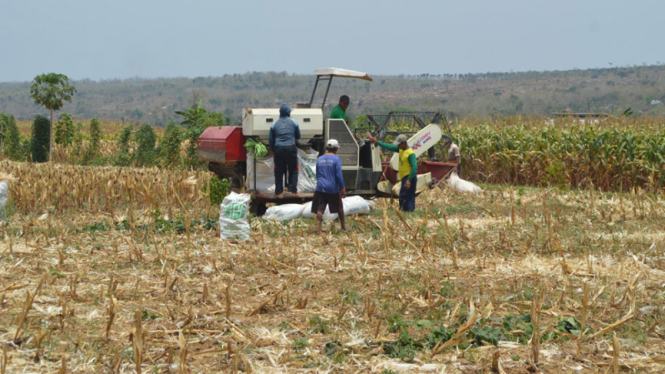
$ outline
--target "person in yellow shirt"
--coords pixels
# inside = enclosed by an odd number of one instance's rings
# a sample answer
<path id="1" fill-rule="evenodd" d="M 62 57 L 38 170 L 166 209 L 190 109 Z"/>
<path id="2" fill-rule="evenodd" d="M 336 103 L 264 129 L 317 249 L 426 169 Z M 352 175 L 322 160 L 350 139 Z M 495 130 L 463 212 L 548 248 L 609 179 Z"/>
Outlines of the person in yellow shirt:
<path id="1" fill-rule="evenodd" d="M 399 163 L 398 176 L 401 181 L 401 186 L 399 196 L 399 208 L 403 211 L 415 211 L 415 203 L 417 179 L 417 163 L 415 153 L 408 145 L 406 135 L 403 134 L 398 136 L 393 144 L 384 143 L 369 135 L 368 138 L 372 143 L 377 144 L 381 147 L 390 151 L 399 152 Z"/>

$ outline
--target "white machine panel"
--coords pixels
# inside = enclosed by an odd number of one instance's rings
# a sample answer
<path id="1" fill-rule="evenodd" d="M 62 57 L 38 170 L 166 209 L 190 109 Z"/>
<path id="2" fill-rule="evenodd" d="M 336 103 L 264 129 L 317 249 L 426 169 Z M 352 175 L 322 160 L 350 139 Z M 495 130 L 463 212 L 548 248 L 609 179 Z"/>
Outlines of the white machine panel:
<path id="1" fill-rule="evenodd" d="M 245 108 L 243 112 L 242 127 L 243 135 L 248 136 L 259 136 L 263 142 L 267 142 L 269 138 L 269 133 L 271 125 L 279 119 L 279 108 L 261 109 L 251 109 Z M 316 135 L 322 135 L 323 127 L 323 114 L 321 109 L 311 108 L 298 108 L 292 109 L 290 117 L 298 123 L 301 134 L 301 139 L 307 140 Z"/>
<path id="2" fill-rule="evenodd" d="M 416 157 L 418 157 L 424 153 L 442 139 L 442 130 L 437 124 L 429 124 L 410 138 L 407 142 L 409 146 L 413 149 Z M 393 169 L 398 171 L 399 167 L 399 155 L 396 151 L 393 155 L 390 161 Z"/>

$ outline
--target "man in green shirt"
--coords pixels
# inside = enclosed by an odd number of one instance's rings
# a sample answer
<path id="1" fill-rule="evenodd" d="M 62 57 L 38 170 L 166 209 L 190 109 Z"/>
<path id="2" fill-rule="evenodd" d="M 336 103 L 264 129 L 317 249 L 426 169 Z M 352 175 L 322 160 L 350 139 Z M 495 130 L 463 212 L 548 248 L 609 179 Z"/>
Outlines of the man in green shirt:
<path id="1" fill-rule="evenodd" d="M 399 194 L 399 208 L 403 211 L 415 211 L 415 202 L 417 182 L 417 162 L 415 153 L 408 144 L 406 135 L 401 134 L 397 136 L 395 142 L 391 144 L 380 142 L 369 134 L 368 137 L 371 143 L 376 144 L 385 149 L 394 152 L 398 152 L 399 161 L 398 176 L 401 181 L 401 186 Z"/>
<path id="2" fill-rule="evenodd" d="M 333 109 L 329 118 L 332 119 L 341 119 L 346 121 L 346 111 L 349 106 L 350 102 L 350 98 L 346 95 L 342 95 L 339 100 L 339 104 L 333 108 Z"/>
<path id="3" fill-rule="evenodd" d="M 329 118 L 332 119 L 341 119 L 345 121 L 348 126 L 348 122 L 346 116 L 346 111 L 350 104 L 350 99 L 348 95 L 342 95 L 339 100 L 339 104 L 334 107 Z M 364 141 L 359 134 L 355 133 L 354 136 L 359 147 L 361 148 L 365 145 L 365 141 Z M 362 157 L 362 149 L 361 151 L 361 159 Z"/>

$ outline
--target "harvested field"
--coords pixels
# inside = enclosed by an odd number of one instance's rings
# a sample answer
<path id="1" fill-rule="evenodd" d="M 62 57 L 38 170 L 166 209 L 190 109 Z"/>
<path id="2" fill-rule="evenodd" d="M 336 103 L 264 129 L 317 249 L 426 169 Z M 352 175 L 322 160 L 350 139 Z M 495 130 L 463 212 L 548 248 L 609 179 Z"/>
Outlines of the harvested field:
<path id="1" fill-rule="evenodd" d="M 638 191 L 624 194 L 483 185 L 483 195 L 462 195 L 445 188 L 428 191 L 417 198 L 417 212 L 399 214 L 395 201 L 380 199 L 373 214 L 347 219 L 351 235 L 340 233 L 337 223 L 324 223 L 325 234 L 317 237 L 313 220 L 300 219 L 282 224 L 251 217 L 252 240 L 247 242 L 221 242 L 216 225 L 219 208 L 211 205 L 203 188 L 209 173 L 150 169 L 23 164 L 1 161 L 0 170 L 13 175 L 6 221 L 0 228 L 0 362 L 3 373 L 105 373 L 324 372 L 363 373 L 435 372 L 656 373 L 665 371 L 665 251 L 663 237 L 665 202 L 661 196 Z"/>

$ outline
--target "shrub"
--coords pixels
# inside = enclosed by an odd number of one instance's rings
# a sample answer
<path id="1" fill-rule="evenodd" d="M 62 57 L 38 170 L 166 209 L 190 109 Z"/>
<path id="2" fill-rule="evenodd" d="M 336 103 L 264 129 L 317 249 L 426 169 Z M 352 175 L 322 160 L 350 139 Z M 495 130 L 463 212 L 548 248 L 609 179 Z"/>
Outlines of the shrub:
<path id="1" fill-rule="evenodd" d="M 54 142 L 61 145 L 67 147 L 73 143 L 75 139 L 75 128 L 72 120 L 72 116 L 66 113 L 62 113 L 55 127 L 55 137 Z"/>
<path id="2" fill-rule="evenodd" d="M 222 203 L 223 199 L 227 196 L 229 191 L 230 185 L 227 179 L 220 179 L 214 175 L 202 188 L 202 191 L 206 192 L 209 191 L 209 197 L 212 205 L 218 205 Z"/>
<path id="3" fill-rule="evenodd" d="M 100 144 L 102 136 L 99 120 L 97 118 L 93 118 L 90 123 L 90 133 L 89 154 L 93 157 L 99 156 L 100 149 Z"/>
<path id="4" fill-rule="evenodd" d="M 130 141 L 132 137 L 133 133 L 133 129 L 132 125 L 126 125 L 121 131 L 118 137 L 117 144 L 118 142 L 118 155 L 116 161 L 116 165 L 125 166 L 129 165 L 131 161 L 130 148 Z"/>
<path id="5" fill-rule="evenodd" d="M 24 154 L 22 151 L 20 136 L 19 131 L 14 116 L 10 116 L 3 114 L 0 117 L 0 123 L 2 123 L 3 134 L 3 154 L 11 160 L 19 161 L 24 159 Z"/>
<path id="6" fill-rule="evenodd" d="M 180 154 L 180 149 L 182 138 L 181 130 L 175 123 L 169 122 L 164 133 L 164 137 L 159 146 L 159 156 L 161 161 L 161 165 L 165 167 L 170 167 L 179 164 L 181 159 Z"/>
<path id="7" fill-rule="evenodd" d="M 148 166 L 154 164 L 155 154 L 156 136 L 152 127 L 147 124 L 143 124 L 135 134 L 137 145 L 136 151 L 134 157 L 138 165 L 143 166 Z"/>
<path id="8" fill-rule="evenodd" d="M 49 158 L 50 124 L 48 118 L 38 115 L 35 119 L 32 125 L 32 136 L 30 144 L 31 162 L 47 162 Z"/>

